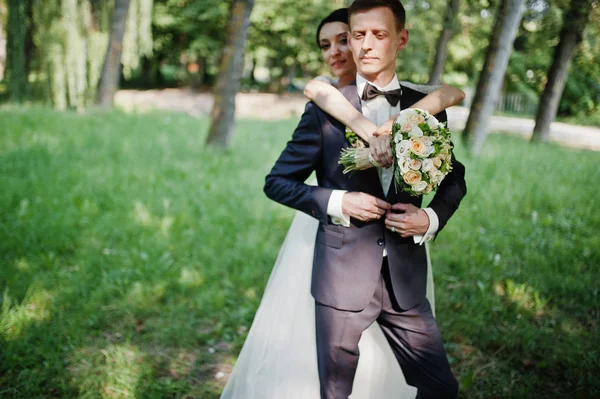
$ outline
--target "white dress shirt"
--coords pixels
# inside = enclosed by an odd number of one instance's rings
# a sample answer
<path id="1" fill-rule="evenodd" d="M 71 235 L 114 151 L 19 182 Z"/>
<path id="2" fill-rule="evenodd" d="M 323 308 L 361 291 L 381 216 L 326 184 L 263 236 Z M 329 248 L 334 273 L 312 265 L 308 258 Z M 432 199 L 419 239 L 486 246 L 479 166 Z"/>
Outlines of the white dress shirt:
<path id="1" fill-rule="evenodd" d="M 381 126 L 385 122 L 400 112 L 401 108 L 400 101 L 396 106 L 392 106 L 382 94 L 370 100 L 366 101 L 361 100 L 362 114 L 377 126 Z M 334 190 L 329 198 L 327 213 L 332 219 L 332 223 L 349 227 L 350 223 L 350 217 L 342 212 L 342 201 L 345 190 Z M 439 227 L 439 220 L 436 213 L 430 208 L 423 208 L 429 218 L 429 226 L 425 236 L 417 235 L 413 236 L 414 242 L 422 245 L 423 243 L 432 240 Z M 356 85 L 359 98 L 360 98 L 367 83 L 370 83 L 378 89 L 384 91 L 399 89 L 400 85 L 395 74 L 393 78 L 385 87 L 380 87 L 373 83 L 369 82 L 359 74 L 357 74 Z M 377 167 L 378 174 L 384 193 L 387 195 L 393 179 L 393 167 L 385 168 Z"/>

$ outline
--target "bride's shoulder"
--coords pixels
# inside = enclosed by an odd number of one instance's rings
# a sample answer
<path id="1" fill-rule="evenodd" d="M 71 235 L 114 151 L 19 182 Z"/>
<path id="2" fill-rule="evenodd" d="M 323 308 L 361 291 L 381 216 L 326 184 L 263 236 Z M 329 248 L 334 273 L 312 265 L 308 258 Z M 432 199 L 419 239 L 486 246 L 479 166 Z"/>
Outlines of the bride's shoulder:
<path id="1" fill-rule="evenodd" d="M 319 81 L 329 84 L 335 87 L 339 86 L 338 85 L 338 79 L 335 79 L 324 75 L 320 75 L 312 79 Z"/>

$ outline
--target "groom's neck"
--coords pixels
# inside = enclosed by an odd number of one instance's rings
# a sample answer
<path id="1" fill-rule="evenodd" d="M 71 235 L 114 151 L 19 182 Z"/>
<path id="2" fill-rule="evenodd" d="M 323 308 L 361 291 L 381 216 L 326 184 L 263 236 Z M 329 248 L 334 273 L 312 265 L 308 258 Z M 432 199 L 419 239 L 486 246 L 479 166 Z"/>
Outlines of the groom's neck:
<path id="1" fill-rule="evenodd" d="M 360 75 L 368 81 L 382 88 L 388 85 L 392 81 L 395 76 L 395 70 L 387 70 L 376 73 L 370 74 L 358 72 L 359 76 Z"/>

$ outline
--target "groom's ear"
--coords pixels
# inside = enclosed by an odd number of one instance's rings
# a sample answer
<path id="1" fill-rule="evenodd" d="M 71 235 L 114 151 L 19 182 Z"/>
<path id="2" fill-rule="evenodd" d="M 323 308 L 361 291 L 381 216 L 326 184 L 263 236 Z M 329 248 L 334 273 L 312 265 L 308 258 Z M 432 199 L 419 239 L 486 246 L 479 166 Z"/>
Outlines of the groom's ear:
<path id="1" fill-rule="evenodd" d="M 404 29 L 399 32 L 398 33 L 398 38 L 399 40 L 397 50 L 399 51 L 403 49 L 407 46 L 409 39 L 409 31 L 406 29 Z"/>

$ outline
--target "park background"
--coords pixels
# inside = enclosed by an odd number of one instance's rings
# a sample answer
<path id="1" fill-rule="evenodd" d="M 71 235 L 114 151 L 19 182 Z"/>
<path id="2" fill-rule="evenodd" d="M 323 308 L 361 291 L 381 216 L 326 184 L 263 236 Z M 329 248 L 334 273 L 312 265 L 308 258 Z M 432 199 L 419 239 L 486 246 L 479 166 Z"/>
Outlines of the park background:
<path id="1" fill-rule="evenodd" d="M 294 211 L 267 200 L 262 191 L 264 178 L 292 133 L 303 108 L 302 86 L 313 76 L 326 73 L 314 38 L 319 19 L 347 2 L 315 0 L 0 0 L 0 373 L 0 398 L 217 398 L 238 355 Z M 398 60 L 398 78 L 418 84 L 452 83 L 468 93 L 464 105 L 449 110 L 457 155 L 466 165 L 468 193 L 457 213 L 430 248 L 436 289 L 437 318 L 463 398 L 600 397 L 599 336 L 600 192 L 600 7 L 593 0 L 405 0 L 410 41 Z"/>

